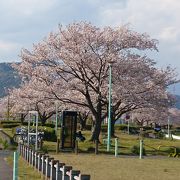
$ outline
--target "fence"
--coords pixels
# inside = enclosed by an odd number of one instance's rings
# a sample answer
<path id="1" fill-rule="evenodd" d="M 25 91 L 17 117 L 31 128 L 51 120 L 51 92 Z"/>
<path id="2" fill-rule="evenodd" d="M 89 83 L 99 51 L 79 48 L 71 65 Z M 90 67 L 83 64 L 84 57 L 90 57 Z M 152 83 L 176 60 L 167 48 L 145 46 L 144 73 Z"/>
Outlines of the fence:
<path id="1" fill-rule="evenodd" d="M 47 179 L 52 180 L 90 180 L 90 175 L 87 175 L 81 174 L 79 170 L 72 170 L 74 169 L 70 166 L 66 166 L 65 163 L 59 162 L 59 160 L 54 160 L 54 158 L 49 157 L 47 154 L 39 153 L 33 150 L 27 146 L 20 144 L 19 145 L 19 154 L 32 166 L 39 172 Z"/>

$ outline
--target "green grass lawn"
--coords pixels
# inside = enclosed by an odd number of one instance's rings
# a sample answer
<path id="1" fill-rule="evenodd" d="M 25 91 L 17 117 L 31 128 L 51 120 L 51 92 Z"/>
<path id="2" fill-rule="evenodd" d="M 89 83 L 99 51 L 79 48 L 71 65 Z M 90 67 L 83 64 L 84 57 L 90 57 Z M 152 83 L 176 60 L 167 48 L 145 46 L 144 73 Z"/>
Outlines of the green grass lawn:
<path id="1" fill-rule="evenodd" d="M 41 180 L 41 174 L 36 171 L 38 170 L 34 170 L 34 168 L 30 166 L 29 165 L 24 159 L 20 157 L 18 163 L 18 178 L 19 176 L 18 180 Z M 8 165 L 9 163 L 12 167 L 13 165 L 13 156 L 9 156 L 7 159 Z"/>
<path id="2" fill-rule="evenodd" d="M 111 155 L 103 155 L 81 154 L 76 155 L 68 153 L 61 153 L 57 155 L 53 155 L 54 158 L 60 160 L 60 161 L 72 166 L 74 170 L 79 170 L 85 174 L 90 174 L 92 180 L 148 180 L 175 180 L 180 179 L 180 170 L 179 172 L 180 160 L 171 158 L 159 159 L 143 159 L 124 157 L 125 158 L 120 157 L 116 158 Z"/>
<path id="3" fill-rule="evenodd" d="M 86 174 L 90 174 L 92 180 L 131 180 L 147 180 L 175 180 L 180 179 L 180 173 L 179 169 L 180 165 L 180 162 L 178 158 L 167 158 L 168 154 L 171 149 L 167 146 L 174 146 L 180 149 L 180 141 L 176 140 L 160 139 L 156 139 L 144 138 L 144 142 L 147 155 L 143 160 L 138 159 L 138 155 L 132 156 L 131 148 L 135 145 L 139 145 L 139 141 L 140 137 L 136 135 L 129 135 L 121 131 L 117 131 L 116 134 L 119 140 L 119 155 L 116 159 L 114 156 L 114 139 L 112 139 L 111 151 L 107 153 L 106 150 L 106 144 L 102 144 L 102 140 L 106 135 L 105 133 L 101 134 L 100 138 L 101 144 L 99 144 L 99 155 L 94 155 L 94 150 L 95 144 L 89 141 L 91 133 L 90 131 L 83 131 L 82 133 L 86 138 L 86 142 L 79 142 L 79 154 L 75 155 L 74 153 L 59 153 L 58 155 L 55 153 L 56 149 L 56 142 L 44 141 L 43 149 L 49 153 L 51 157 L 53 157 L 61 162 L 63 162 L 67 165 L 72 165 L 74 170 L 81 170 L 82 173 Z M 20 158 L 19 165 L 19 176 L 23 179 L 40 179 L 40 175 L 27 164 L 24 160 Z M 156 156 L 152 158 L 148 155 L 165 155 L 164 158 Z M 163 147 L 159 151 L 158 149 L 159 145 Z M 10 129 L 6 129 L 8 130 L 10 135 Z M 10 161 L 12 162 L 12 158 Z"/>
<path id="4" fill-rule="evenodd" d="M 139 137 L 135 135 L 129 135 L 120 131 L 116 133 L 119 139 L 119 150 L 120 154 L 117 159 L 112 155 L 114 152 L 114 139 L 113 139 L 110 153 L 106 153 L 106 145 L 101 143 L 99 146 L 100 155 L 93 155 L 94 151 L 88 152 L 88 148 L 96 146 L 92 142 L 88 141 L 90 135 L 90 131 L 81 132 L 86 136 L 87 140 L 79 143 L 79 148 L 80 154 L 76 155 L 72 153 L 60 153 L 57 155 L 52 152 L 55 151 L 55 142 L 54 145 L 45 142 L 45 146 L 49 147 L 51 150 L 50 154 L 56 159 L 69 165 L 73 166 L 73 169 L 81 170 L 81 172 L 86 174 L 90 174 L 93 180 L 130 180 L 165 180 L 175 180 L 180 179 L 180 173 L 179 169 L 180 165 L 180 162 L 178 158 L 168 158 L 169 150 L 173 151 L 170 146 L 180 147 L 180 141 L 176 140 L 160 139 L 154 139 L 144 138 L 144 142 L 147 155 L 144 159 L 140 160 L 137 156 L 128 156 L 132 155 L 131 151 L 132 145 L 139 145 Z M 151 157 L 151 155 L 166 155 L 163 157 L 159 156 L 155 156 Z M 158 148 L 159 146 L 162 146 L 159 151 Z M 100 139 L 102 143 L 102 135 Z M 122 156 L 126 154 L 127 156 Z"/>
<path id="5" fill-rule="evenodd" d="M 176 147 L 180 149 L 180 141 L 178 140 L 160 139 L 156 139 L 144 138 L 144 146 L 147 155 L 164 155 L 168 156 L 169 153 L 175 151 L 170 147 L 172 146 Z M 136 135 L 129 135 L 126 133 L 119 131 L 115 133 L 116 134 L 118 138 L 119 144 L 119 153 L 122 155 L 132 155 L 132 154 L 131 150 L 134 145 L 139 145 L 140 137 Z M 93 148 L 94 150 L 95 145 L 94 143 L 89 141 L 91 133 L 90 131 L 82 131 L 83 135 L 85 135 L 86 139 L 87 140 L 83 142 L 79 142 L 79 152 L 82 153 L 93 153 Z M 51 142 L 45 141 L 44 144 L 44 149 L 48 150 L 50 152 L 55 152 L 56 148 L 56 142 Z M 107 154 L 106 148 L 107 147 L 106 144 L 103 144 L 103 140 L 102 139 L 104 136 L 104 134 L 100 136 L 99 152 Z M 110 152 L 108 154 L 114 154 L 114 139 L 112 139 L 112 143 Z M 160 150 L 159 148 L 160 146 Z"/>
<path id="6" fill-rule="evenodd" d="M 156 139 L 144 138 L 144 146 L 147 155 L 168 155 L 169 152 L 173 152 L 174 150 L 170 147 L 172 146 L 176 147 L 180 149 L 180 141 L 178 140 L 158 139 Z M 132 155 L 131 150 L 133 146 L 138 145 L 139 145 L 139 141 L 140 137 L 136 135 L 128 135 L 128 134 L 121 131 L 116 131 L 116 136 L 118 137 L 119 141 L 119 150 L 120 154 L 129 155 L 127 154 Z M 93 152 L 93 148 L 95 147 L 95 144 L 89 141 L 91 133 L 90 131 L 82 131 L 83 135 L 87 138 L 85 142 L 79 142 L 79 151 L 82 153 Z M 56 150 L 56 142 L 44 141 L 43 150 L 46 152 L 55 152 Z M 103 144 L 102 138 L 103 140 L 103 138 L 108 135 L 105 133 L 101 133 L 100 137 L 100 141 L 99 148 L 100 153 L 106 153 L 107 155 L 106 148 L 106 144 Z M 4 128 L 3 131 L 4 131 L 11 137 L 13 137 L 12 129 L 8 128 Z M 114 139 L 112 139 L 112 143 L 111 150 L 108 154 L 113 154 L 114 152 Z M 58 131 L 58 134 L 60 134 L 60 131 Z"/>

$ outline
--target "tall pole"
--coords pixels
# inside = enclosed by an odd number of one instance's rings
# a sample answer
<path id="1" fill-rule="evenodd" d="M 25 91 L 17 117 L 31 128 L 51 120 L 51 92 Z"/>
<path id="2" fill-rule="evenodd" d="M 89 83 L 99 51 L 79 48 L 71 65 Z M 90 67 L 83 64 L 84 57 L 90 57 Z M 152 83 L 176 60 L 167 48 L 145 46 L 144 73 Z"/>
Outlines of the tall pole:
<path id="1" fill-rule="evenodd" d="M 30 144 L 30 134 L 29 136 L 30 130 L 30 117 L 31 119 L 30 114 L 29 112 L 28 117 L 28 147 Z"/>
<path id="2" fill-rule="evenodd" d="M 39 149 L 38 148 L 38 113 L 35 114 L 36 120 L 36 139 L 35 150 Z"/>
<path id="3" fill-rule="evenodd" d="M 170 117 L 168 115 L 168 138 L 170 138 Z"/>
<path id="4" fill-rule="evenodd" d="M 14 152 L 14 156 L 13 169 L 13 180 L 18 180 L 18 152 Z"/>
<path id="5" fill-rule="evenodd" d="M 143 140 L 141 138 L 140 143 L 140 148 L 139 159 L 142 159 L 143 157 Z"/>
<path id="6" fill-rule="evenodd" d="M 113 64 L 109 63 L 109 100 L 108 115 L 108 132 L 107 147 L 107 151 L 110 151 L 111 135 L 111 108 L 112 100 L 111 97 L 112 99 L 111 95 L 112 91 L 111 93 L 112 87 L 112 65 Z"/>
<path id="7" fill-rule="evenodd" d="M 10 101 L 9 103 L 10 99 L 9 101 L 9 94 L 8 96 L 7 109 L 7 119 L 9 122 L 10 118 Z"/>
<path id="8" fill-rule="evenodd" d="M 130 134 L 129 128 L 130 130 L 129 126 L 130 128 L 129 120 L 128 118 L 128 134 Z"/>
<path id="9" fill-rule="evenodd" d="M 56 114 L 56 118 L 55 129 L 56 135 L 57 135 L 58 121 L 58 103 L 59 102 L 55 101 Z"/>

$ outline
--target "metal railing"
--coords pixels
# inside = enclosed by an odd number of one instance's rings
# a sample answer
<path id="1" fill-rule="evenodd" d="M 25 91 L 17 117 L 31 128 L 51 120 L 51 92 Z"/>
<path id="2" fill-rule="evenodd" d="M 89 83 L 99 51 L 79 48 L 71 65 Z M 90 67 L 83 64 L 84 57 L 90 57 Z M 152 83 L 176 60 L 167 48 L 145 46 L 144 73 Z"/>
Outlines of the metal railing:
<path id="1" fill-rule="evenodd" d="M 78 170 L 73 170 L 72 166 L 66 166 L 65 163 L 60 162 L 59 160 L 55 160 L 55 159 L 46 154 L 40 153 L 33 150 L 27 146 L 23 145 L 24 144 L 19 144 L 18 150 L 20 155 L 28 162 L 30 166 L 32 166 L 46 178 L 52 180 L 90 180 L 90 175 L 80 174 L 82 173 Z"/>

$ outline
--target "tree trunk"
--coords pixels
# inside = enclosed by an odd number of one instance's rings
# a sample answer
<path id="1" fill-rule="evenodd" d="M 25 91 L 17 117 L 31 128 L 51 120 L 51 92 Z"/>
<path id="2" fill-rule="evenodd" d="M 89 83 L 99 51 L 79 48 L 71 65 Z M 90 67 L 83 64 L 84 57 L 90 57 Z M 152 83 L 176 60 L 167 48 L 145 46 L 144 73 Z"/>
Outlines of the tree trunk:
<path id="1" fill-rule="evenodd" d="M 27 115 L 21 114 L 20 119 L 22 125 L 25 119 L 25 116 Z"/>
<path id="2" fill-rule="evenodd" d="M 46 122 L 47 118 L 43 116 L 41 116 L 40 119 L 42 126 L 44 126 Z"/>
<path id="3" fill-rule="evenodd" d="M 115 134 L 115 120 L 113 118 L 111 121 L 111 137 L 116 137 Z"/>
<path id="4" fill-rule="evenodd" d="M 96 139 L 99 143 L 100 141 L 99 142 L 99 137 L 101 130 L 101 122 L 103 121 L 99 120 L 96 120 L 95 124 L 94 125 L 93 132 L 92 130 L 92 135 L 90 141 L 96 142 L 95 141 Z"/>
<path id="5" fill-rule="evenodd" d="M 83 122 L 82 120 L 81 126 L 81 130 L 84 130 L 86 127 L 86 120 L 84 120 Z"/>
<path id="6" fill-rule="evenodd" d="M 80 130 L 84 130 L 86 126 L 87 117 L 89 117 L 85 114 L 83 114 L 79 113 L 80 129 Z"/>

